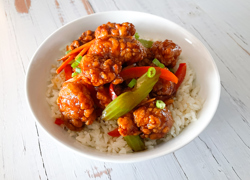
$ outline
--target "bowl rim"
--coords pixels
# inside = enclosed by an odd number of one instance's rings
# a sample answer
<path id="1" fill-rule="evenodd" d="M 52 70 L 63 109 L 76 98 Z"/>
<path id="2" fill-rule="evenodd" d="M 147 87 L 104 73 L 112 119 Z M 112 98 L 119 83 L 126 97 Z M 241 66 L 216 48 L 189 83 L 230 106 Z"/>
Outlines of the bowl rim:
<path id="1" fill-rule="evenodd" d="M 95 160 L 102 161 L 120 163 L 128 163 L 139 162 L 159 157 L 169 154 L 187 145 L 188 144 L 201 134 L 211 121 L 213 118 L 218 107 L 220 98 L 221 91 L 220 78 L 219 72 L 215 62 L 211 54 L 206 47 L 198 38 L 181 26 L 165 18 L 152 14 L 143 12 L 135 11 L 130 11 L 124 10 L 126 11 L 108 11 L 95 13 L 90 15 L 86 15 L 69 22 L 54 31 L 46 38 L 44 40 L 37 48 L 30 61 L 28 66 L 25 81 L 25 98 L 31 113 L 36 122 L 43 130 L 47 134 L 58 143 L 70 150 L 77 153 L 86 158 L 90 158 Z M 214 105 L 210 111 L 211 113 L 208 121 L 201 127 L 196 135 L 183 143 L 178 145 L 173 149 L 167 152 L 163 151 L 159 153 L 155 154 L 151 154 L 150 156 L 144 157 L 139 157 L 134 156 L 133 158 L 127 158 L 120 160 L 118 154 L 110 154 L 114 156 L 111 159 L 110 157 L 106 158 L 102 156 L 95 156 L 91 154 L 87 154 L 81 151 L 75 147 L 68 146 L 48 132 L 45 127 L 41 124 L 36 116 L 33 111 L 33 109 L 31 106 L 29 95 L 29 76 L 31 72 L 31 66 L 34 59 L 42 46 L 55 34 L 62 29 L 77 21 L 94 16 L 98 16 L 108 14 L 115 14 L 115 13 L 119 14 L 128 13 L 132 13 L 144 15 L 149 15 L 154 17 L 159 18 L 169 23 L 174 25 L 184 31 L 190 36 L 196 40 L 202 47 L 204 49 L 211 60 L 211 64 L 215 71 L 214 72 L 219 84 L 218 87 L 217 94 L 215 94 L 216 98 L 216 102 L 214 102 Z"/>

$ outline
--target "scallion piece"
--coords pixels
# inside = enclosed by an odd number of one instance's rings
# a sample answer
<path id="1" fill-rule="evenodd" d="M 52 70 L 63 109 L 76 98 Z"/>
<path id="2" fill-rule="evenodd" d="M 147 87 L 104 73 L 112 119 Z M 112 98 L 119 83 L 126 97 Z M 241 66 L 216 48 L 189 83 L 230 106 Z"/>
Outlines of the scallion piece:
<path id="1" fill-rule="evenodd" d="M 157 100 L 156 103 L 156 107 L 160 109 L 164 109 L 166 105 L 162 100 Z"/>
<path id="2" fill-rule="evenodd" d="M 79 73 L 76 72 L 72 73 L 72 77 L 76 76 L 76 75 Z"/>
<path id="3" fill-rule="evenodd" d="M 134 87 L 134 86 L 136 83 L 137 82 L 136 79 L 132 79 L 128 85 L 129 88 L 130 86 L 130 88 Z"/>
<path id="4" fill-rule="evenodd" d="M 150 67 L 147 72 L 147 76 L 150 78 L 154 77 L 156 73 L 156 69 L 154 67 Z"/>
<path id="5" fill-rule="evenodd" d="M 79 64 L 79 63 L 75 61 L 75 62 L 71 64 L 72 69 L 73 68 L 76 68 Z"/>
<path id="6" fill-rule="evenodd" d="M 137 40 L 145 47 L 147 48 L 151 48 L 153 44 L 153 41 L 143 40 L 145 39 L 141 39 Z"/>
<path id="7" fill-rule="evenodd" d="M 79 63 L 80 64 L 82 57 L 83 56 L 78 56 L 78 57 L 75 61 Z"/>
<path id="8" fill-rule="evenodd" d="M 116 98 L 110 103 L 106 107 L 103 111 L 102 114 L 102 119 L 107 120 L 115 120 L 124 115 L 130 111 L 135 107 L 144 99 L 145 99 L 152 89 L 157 82 L 162 71 L 158 70 L 157 69 L 155 76 L 151 78 L 147 77 L 147 73 L 143 74 L 139 79 L 138 77 L 136 84 L 132 90 L 133 91 L 128 91 L 124 93 L 123 93 Z"/>
<path id="9" fill-rule="evenodd" d="M 136 37 L 134 38 L 138 40 L 139 38 L 139 34 L 136 32 L 134 36 Z"/>
<path id="10" fill-rule="evenodd" d="M 161 68 L 165 68 L 165 65 L 161 63 L 159 66 Z"/>
<path id="11" fill-rule="evenodd" d="M 74 60 L 73 60 L 68 63 L 71 64 L 72 64 L 76 61 Z"/>
<path id="12" fill-rule="evenodd" d="M 69 50 L 64 53 L 67 54 L 73 50 Z"/>
<path id="13" fill-rule="evenodd" d="M 75 67 L 75 72 L 79 73 L 77 74 L 81 73 L 81 69 L 77 67 L 76 69 Z"/>
<path id="14" fill-rule="evenodd" d="M 170 72 L 174 73 L 174 72 L 173 68 L 168 68 Z"/>
<path id="15" fill-rule="evenodd" d="M 161 68 L 164 68 L 165 66 L 165 65 L 161 63 L 158 59 L 155 58 L 152 62 L 157 66 Z"/>
<path id="16" fill-rule="evenodd" d="M 143 46 L 147 48 L 151 48 L 153 43 L 153 41 L 143 40 L 145 39 L 139 39 L 139 37 L 140 37 L 138 33 L 135 33 L 135 39 L 139 41 Z"/>
<path id="17" fill-rule="evenodd" d="M 137 136 L 129 135 L 131 136 L 125 136 L 124 138 L 129 146 L 131 147 L 133 151 L 137 152 L 139 151 L 143 151 L 145 148 L 144 142 L 143 141 L 138 134 Z"/>

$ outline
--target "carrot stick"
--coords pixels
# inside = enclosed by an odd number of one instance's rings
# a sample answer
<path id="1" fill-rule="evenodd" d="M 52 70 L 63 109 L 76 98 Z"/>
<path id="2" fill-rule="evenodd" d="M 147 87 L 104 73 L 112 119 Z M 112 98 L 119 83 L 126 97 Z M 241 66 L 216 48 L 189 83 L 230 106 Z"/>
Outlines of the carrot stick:
<path id="1" fill-rule="evenodd" d="M 123 80 L 131 79 L 133 78 L 142 76 L 143 74 L 147 72 L 150 67 L 151 66 L 143 66 L 139 67 L 133 67 L 126 69 L 125 68 L 122 72 L 121 70 L 120 76 L 124 79 Z M 174 82 L 176 85 L 178 82 L 178 78 L 171 72 L 169 70 L 158 67 L 154 67 L 157 71 L 157 69 L 161 71 L 160 79 L 161 78 L 170 81 Z"/>
<path id="2" fill-rule="evenodd" d="M 73 54 L 78 52 L 85 48 L 89 49 L 90 45 L 95 41 L 93 40 L 89 42 L 73 50 L 61 58 L 60 60 L 65 60 L 65 59 Z"/>
<path id="3" fill-rule="evenodd" d="M 66 66 L 66 65 L 74 59 L 75 55 L 71 55 L 67 60 L 62 63 L 60 67 L 56 70 L 56 73 L 59 74 Z"/>
<path id="4" fill-rule="evenodd" d="M 90 48 L 85 47 L 77 56 L 75 59 L 78 59 L 79 56 L 83 56 L 88 50 Z"/>

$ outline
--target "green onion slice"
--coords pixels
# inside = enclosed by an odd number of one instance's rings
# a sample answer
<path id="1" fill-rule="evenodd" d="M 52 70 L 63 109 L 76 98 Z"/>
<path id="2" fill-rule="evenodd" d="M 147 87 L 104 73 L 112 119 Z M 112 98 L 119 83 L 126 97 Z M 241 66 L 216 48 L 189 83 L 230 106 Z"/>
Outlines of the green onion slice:
<path id="1" fill-rule="evenodd" d="M 72 64 L 76 61 L 74 60 L 73 60 L 68 63 L 71 64 Z"/>
<path id="2" fill-rule="evenodd" d="M 71 64 L 72 69 L 73 68 L 76 68 L 79 64 L 79 63 L 75 61 L 75 62 Z"/>
<path id="3" fill-rule="evenodd" d="M 81 69 L 77 67 L 76 69 L 75 67 L 75 72 L 79 73 L 77 74 L 81 73 Z"/>
<path id="4" fill-rule="evenodd" d="M 143 151 L 145 148 L 144 142 L 143 141 L 138 134 L 137 136 L 129 135 L 131 136 L 125 136 L 124 138 L 129 146 L 131 147 L 133 151 L 137 152 L 139 151 Z"/>
<path id="5" fill-rule="evenodd" d="M 161 68 L 165 68 L 165 65 L 161 63 L 159 66 Z"/>
<path id="6" fill-rule="evenodd" d="M 67 54 L 73 50 L 69 50 L 64 53 Z"/>
<path id="7" fill-rule="evenodd" d="M 168 68 L 170 72 L 174 73 L 174 72 L 173 68 Z"/>
<path id="8" fill-rule="evenodd" d="M 134 38 L 138 40 L 139 38 L 139 34 L 136 32 L 134 36 L 136 37 Z"/>
<path id="9" fill-rule="evenodd" d="M 153 43 L 153 41 L 143 40 L 145 39 L 139 39 L 139 37 L 140 37 L 138 33 L 134 33 L 136 34 L 134 35 L 136 40 L 138 40 L 143 46 L 147 48 L 151 48 Z"/>
<path id="10" fill-rule="evenodd" d="M 136 79 L 132 79 L 128 85 L 129 88 L 130 86 L 130 88 L 134 87 L 134 86 L 136 83 L 137 82 Z"/>
<path id="11" fill-rule="evenodd" d="M 157 66 L 161 68 L 164 68 L 165 66 L 165 65 L 161 63 L 158 59 L 155 58 L 152 62 Z"/>
<path id="12" fill-rule="evenodd" d="M 143 74 L 140 78 L 138 78 L 136 83 L 132 91 L 128 91 L 120 95 L 110 103 L 106 107 L 103 111 L 102 114 L 102 118 L 105 120 L 115 120 L 124 115 L 130 111 L 139 104 L 142 100 L 146 98 L 149 93 L 150 93 L 154 86 L 157 82 L 162 71 L 158 70 L 157 70 L 155 74 L 156 75 L 151 78 L 147 77 L 147 73 Z"/>
<path id="13" fill-rule="evenodd" d="M 156 107 L 160 109 L 164 109 L 166 105 L 162 100 L 157 100 L 156 103 Z"/>
<path id="14" fill-rule="evenodd" d="M 77 75 L 79 73 L 76 72 L 72 73 L 71 77 L 72 76 L 73 77 Z"/>
<path id="15" fill-rule="evenodd" d="M 154 67 L 150 67 L 147 72 L 147 76 L 150 78 L 154 77 L 156 73 L 156 69 Z"/>
<path id="16" fill-rule="evenodd" d="M 80 64 L 82 57 L 83 56 L 78 56 L 78 59 L 77 57 L 76 62 L 78 62 Z"/>

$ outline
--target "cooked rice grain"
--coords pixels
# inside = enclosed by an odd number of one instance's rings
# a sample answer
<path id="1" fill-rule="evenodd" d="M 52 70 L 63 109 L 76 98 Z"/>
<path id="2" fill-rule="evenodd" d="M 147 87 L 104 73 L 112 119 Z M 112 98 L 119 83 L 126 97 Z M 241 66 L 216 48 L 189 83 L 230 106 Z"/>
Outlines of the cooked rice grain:
<path id="1" fill-rule="evenodd" d="M 198 111 L 202 108 L 202 101 L 198 96 L 200 89 L 199 85 L 196 84 L 195 77 L 196 77 L 195 73 L 187 61 L 182 60 L 180 58 L 174 70 L 176 70 L 180 63 L 187 63 L 187 69 L 186 76 L 182 84 L 179 88 L 175 98 L 174 99 L 174 103 L 168 107 L 172 113 L 173 118 L 175 121 L 172 128 L 165 138 L 159 140 L 155 140 L 145 139 L 145 144 L 148 149 L 152 149 L 159 143 L 163 141 L 168 141 L 179 134 L 182 130 L 192 122 L 197 120 L 197 115 Z M 125 141 L 122 136 L 118 137 L 112 137 L 108 135 L 108 133 L 118 127 L 116 121 L 109 121 L 105 122 L 99 118 L 91 125 L 85 126 L 83 130 L 79 132 L 75 132 L 68 130 L 69 136 L 73 137 L 82 144 L 95 148 L 101 152 L 118 153 L 122 154 L 131 153 L 132 151 Z M 57 98 L 63 82 L 65 81 L 65 75 L 63 70 L 60 74 L 56 74 L 56 68 L 60 66 L 60 62 L 56 62 L 58 64 L 53 66 L 50 72 L 49 83 L 48 88 L 46 94 L 48 104 L 50 105 L 52 117 L 57 118 L 61 117 L 61 114 L 57 105 Z"/>

